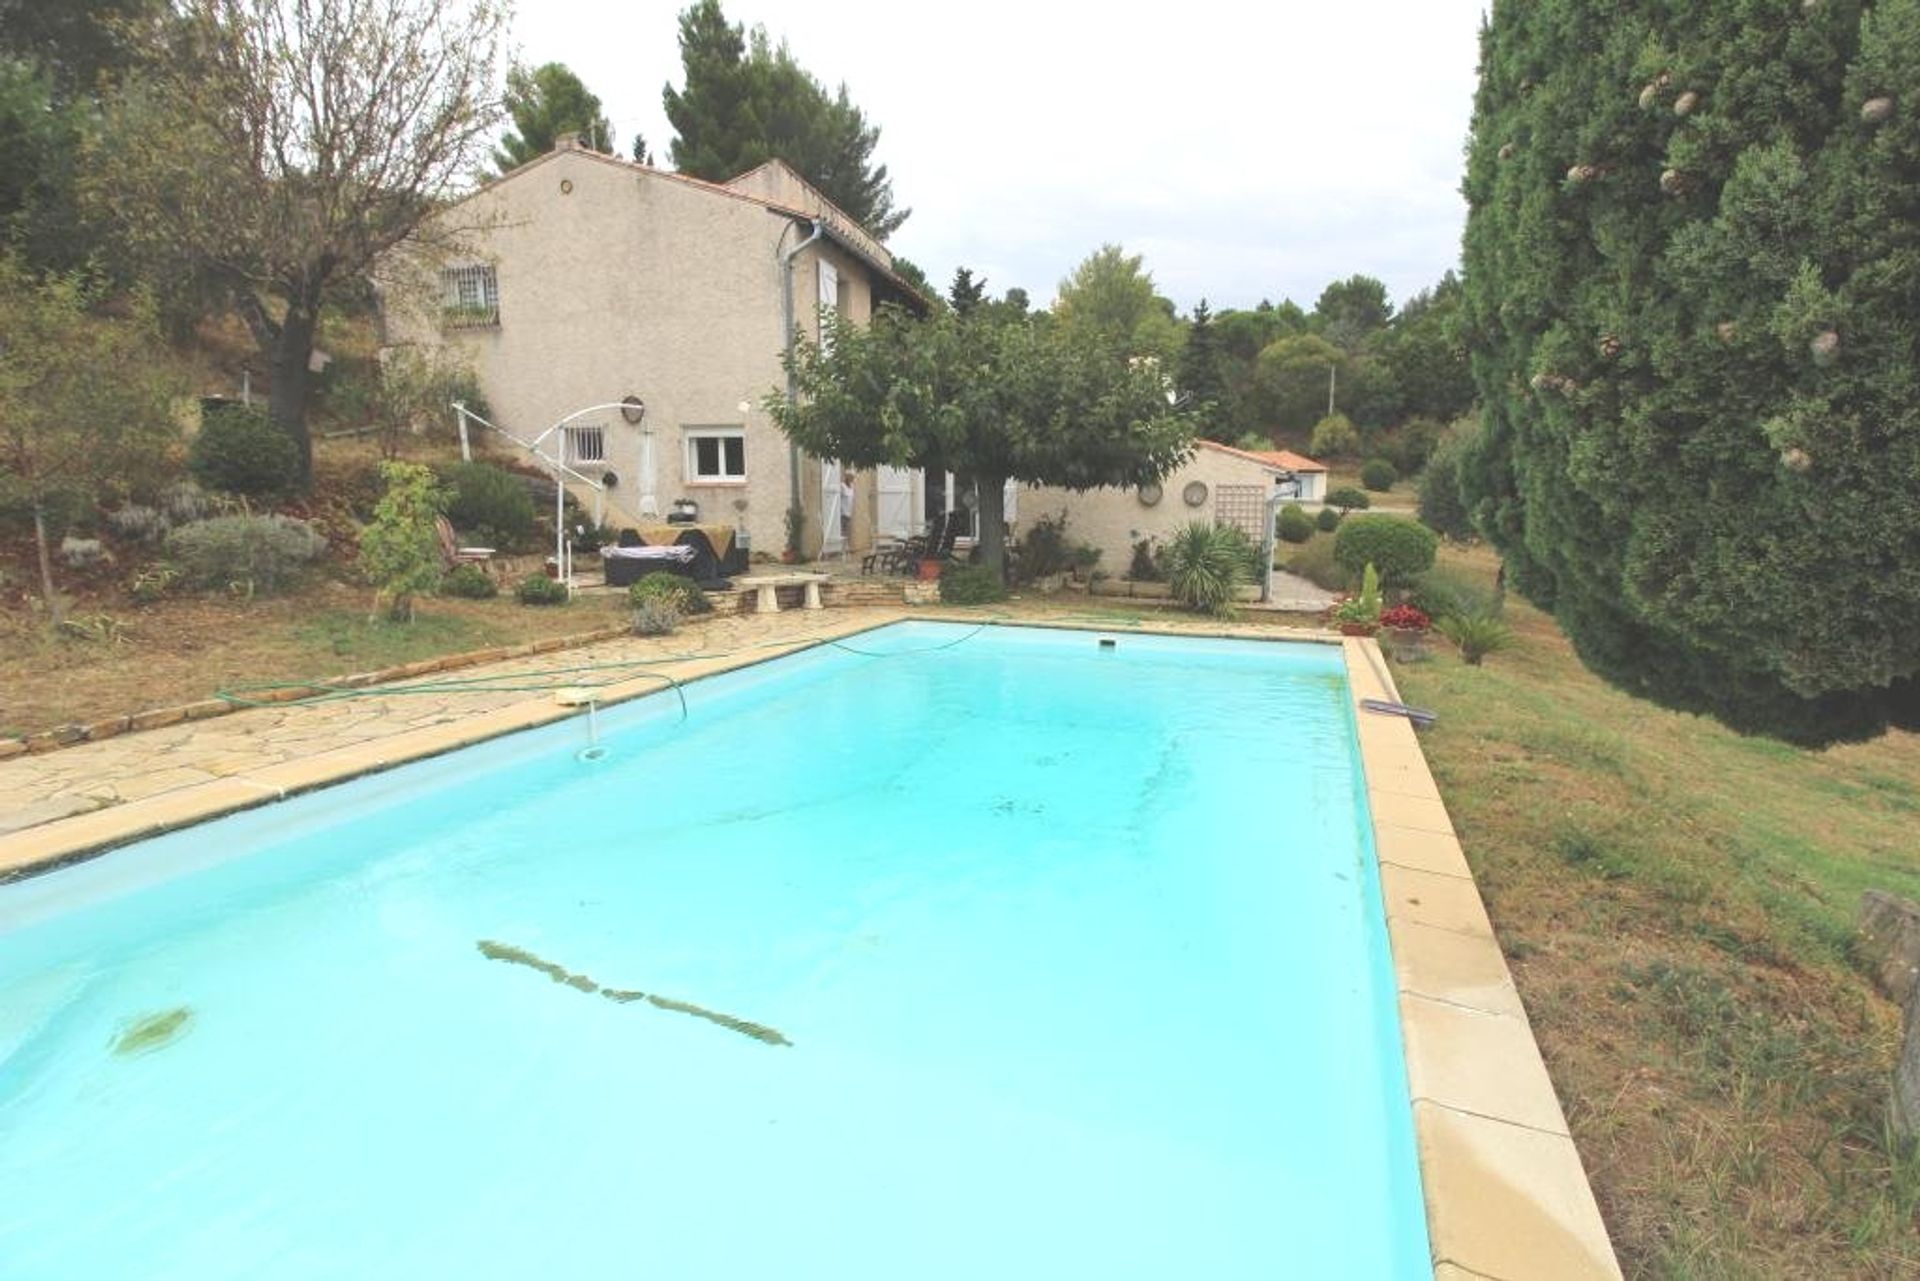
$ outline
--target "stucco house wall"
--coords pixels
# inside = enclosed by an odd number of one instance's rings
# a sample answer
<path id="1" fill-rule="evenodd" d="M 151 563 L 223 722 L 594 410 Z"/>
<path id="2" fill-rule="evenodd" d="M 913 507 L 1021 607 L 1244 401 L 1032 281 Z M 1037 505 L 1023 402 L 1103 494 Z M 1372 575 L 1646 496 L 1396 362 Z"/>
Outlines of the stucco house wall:
<path id="1" fill-rule="evenodd" d="M 783 388 L 783 252 L 807 238 L 809 228 L 759 196 L 646 168 L 578 148 L 561 148 L 486 186 L 446 215 L 462 246 L 445 260 L 402 267 L 382 302 L 388 345 L 448 349 L 471 363 L 489 400 L 494 423 L 527 439 L 583 407 L 638 396 L 647 408 L 639 426 L 611 410 L 578 420 L 604 429 L 605 462 L 575 464 L 584 474 L 617 478 L 605 497 L 612 524 L 665 512 L 681 496 L 698 501 L 703 518 L 738 526 L 754 550 L 777 553 L 783 546 L 792 472 L 789 445 L 762 405 L 767 394 Z M 793 313 L 804 332 L 817 337 L 821 262 L 831 263 L 839 281 L 839 308 L 852 322 L 865 323 L 873 311 L 873 267 L 828 238 L 800 252 L 793 262 Z M 497 326 L 442 328 L 440 268 L 490 263 L 499 289 Z M 687 433 L 702 428 L 738 428 L 744 433 L 744 481 L 694 482 Z M 822 464 L 801 459 L 801 505 L 811 511 L 808 542 L 818 547 Z M 754 171 L 767 181 L 805 187 L 783 164 Z"/>
<path id="2" fill-rule="evenodd" d="M 1118 577 L 1128 571 L 1135 542 L 1150 538 L 1163 545 L 1192 522 L 1221 522 L 1223 517 L 1238 516 L 1234 523 L 1245 525 L 1246 500 L 1256 491 L 1263 504 L 1282 469 L 1244 453 L 1205 440 L 1197 442 L 1190 460 L 1161 481 L 1159 500 L 1148 503 L 1138 488 L 1106 488 L 1079 493 L 1051 487 L 1025 486 L 1019 499 L 1023 523 L 1066 511 L 1068 540 L 1099 548 L 1103 555 L 1095 568 Z M 1198 504 L 1188 501 L 1188 486 L 1204 487 Z M 1223 494 L 1223 487 L 1237 487 L 1237 493 Z M 1248 532 L 1257 538 L 1258 522 Z"/>

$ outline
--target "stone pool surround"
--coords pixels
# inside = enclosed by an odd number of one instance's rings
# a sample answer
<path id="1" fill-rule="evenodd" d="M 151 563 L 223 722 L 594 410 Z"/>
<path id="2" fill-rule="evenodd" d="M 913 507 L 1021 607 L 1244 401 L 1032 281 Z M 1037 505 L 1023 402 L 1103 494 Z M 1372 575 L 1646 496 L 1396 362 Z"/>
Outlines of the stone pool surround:
<path id="1" fill-rule="evenodd" d="M 1410 722 L 1361 710 L 1360 699 L 1399 697 L 1375 642 L 1302 629 L 1233 630 L 1159 620 L 1128 625 L 888 609 L 810 629 L 790 641 L 735 653 L 660 663 L 657 669 L 683 681 L 734 670 L 900 621 L 968 622 L 1092 631 L 1341 644 L 1354 708 L 1394 968 L 1435 1281 L 1616 1278 L 1621 1274 L 1580 1159 L 1467 862 Z M 549 695 L 49 822 L 0 838 L 0 881 L 33 874 L 168 831 L 583 713 Z M 634 679 L 594 691 L 603 706 L 662 691 L 658 679 Z"/>

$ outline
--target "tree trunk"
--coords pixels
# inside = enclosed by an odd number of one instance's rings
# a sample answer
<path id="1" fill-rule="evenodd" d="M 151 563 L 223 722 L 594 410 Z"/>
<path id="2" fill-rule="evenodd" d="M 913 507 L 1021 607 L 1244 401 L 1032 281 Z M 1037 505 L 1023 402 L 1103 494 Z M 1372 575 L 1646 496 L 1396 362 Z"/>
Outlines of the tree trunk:
<path id="1" fill-rule="evenodd" d="M 978 540 L 981 562 L 991 568 L 1003 582 L 1006 574 L 1005 525 L 1005 477 L 982 474 L 976 477 Z"/>
<path id="2" fill-rule="evenodd" d="M 51 558 L 42 502 L 36 499 L 32 507 L 39 568 L 42 582 L 43 594 L 47 607 L 51 624 L 57 628 L 65 619 L 64 606 L 55 587 L 52 572 Z"/>
<path id="3" fill-rule="evenodd" d="M 312 444 L 306 420 L 310 362 L 312 357 L 317 320 L 316 311 L 292 304 L 277 327 L 268 354 L 272 380 L 269 407 L 270 419 L 290 435 L 297 445 L 299 464 L 298 484 L 303 491 L 310 485 L 312 470 Z"/>

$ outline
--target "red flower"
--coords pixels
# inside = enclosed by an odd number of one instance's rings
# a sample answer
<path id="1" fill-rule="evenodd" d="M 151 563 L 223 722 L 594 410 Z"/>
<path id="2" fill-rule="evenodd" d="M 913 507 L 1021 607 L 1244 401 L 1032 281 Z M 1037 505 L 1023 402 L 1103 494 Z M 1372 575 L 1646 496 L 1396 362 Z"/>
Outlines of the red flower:
<path id="1" fill-rule="evenodd" d="M 1379 622 L 1382 627 L 1407 630 L 1427 630 L 1431 625 L 1431 619 L 1426 613 L 1411 605 L 1403 604 L 1384 610 L 1380 616 Z"/>

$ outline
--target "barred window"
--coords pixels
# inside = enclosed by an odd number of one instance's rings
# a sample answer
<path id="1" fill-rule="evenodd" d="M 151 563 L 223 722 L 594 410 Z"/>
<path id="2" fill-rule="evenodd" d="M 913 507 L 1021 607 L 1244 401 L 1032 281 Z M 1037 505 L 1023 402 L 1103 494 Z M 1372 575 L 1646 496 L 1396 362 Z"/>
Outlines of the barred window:
<path id="1" fill-rule="evenodd" d="M 498 287 L 495 268 L 491 265 L 464 265 L 442 269 L 443 319 L 449 328 L 483 327 L 496 326 L 500 323 Z"/>
<path id="2" fill-rule="evenodd" d="M 607 460 L 605 435 L 606 431 L 604 424 L 572 424 L 565 428 L 567 463 L 572 466 L 587 464 L 603 464 Z"/>

